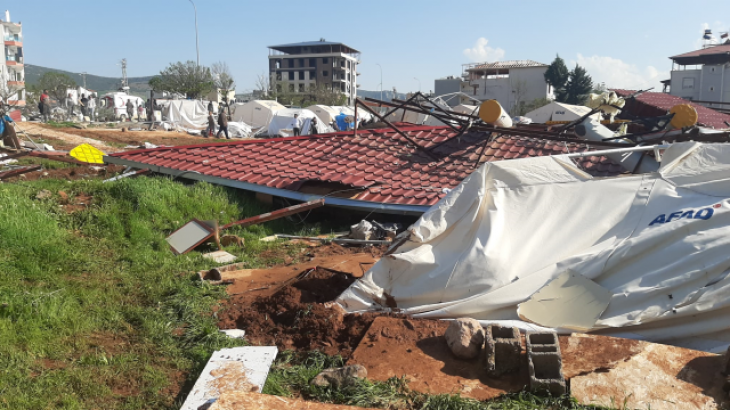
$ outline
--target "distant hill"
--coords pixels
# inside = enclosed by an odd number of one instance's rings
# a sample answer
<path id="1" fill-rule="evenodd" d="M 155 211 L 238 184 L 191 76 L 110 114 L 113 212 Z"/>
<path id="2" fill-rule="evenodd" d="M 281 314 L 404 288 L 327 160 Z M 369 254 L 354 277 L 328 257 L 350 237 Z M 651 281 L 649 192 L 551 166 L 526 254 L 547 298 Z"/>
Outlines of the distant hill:
<path id="1" fill-rule="evenodd" d="M 381 99 L 381 91 L 373 91 L 363 90 L 357 89 L 357 96 L 361 98 L 366 98 L 364 97 L 370 98 Z M 392 90 L 383 90 L 382 97 L 384 101 L 392 101 L 393 98 L 400 99 L 406 99 L 406 93 L 397 93 L 397 97 Z"/>
<path id="2" fill-rule="evenodd" d="M 83 85 L 83 77 L 79 74 L 66 71 L 29 64 L 25 64 L 25 76 L 26 84 L 31 85 L 36 85 L 43 74 L 47 72 L 55 72 L 69 75 L 79 85 Z M 101 93 L 118 90 L 121 83 L 121 78 L 105 77 L 87 74 L 86 81 L 87 88 Z M 148 82 L 153 76 L 145 77 L 132 77 L 128 78 L 131 93 L 137 95 L 142 95 L 150 89 Z"/>

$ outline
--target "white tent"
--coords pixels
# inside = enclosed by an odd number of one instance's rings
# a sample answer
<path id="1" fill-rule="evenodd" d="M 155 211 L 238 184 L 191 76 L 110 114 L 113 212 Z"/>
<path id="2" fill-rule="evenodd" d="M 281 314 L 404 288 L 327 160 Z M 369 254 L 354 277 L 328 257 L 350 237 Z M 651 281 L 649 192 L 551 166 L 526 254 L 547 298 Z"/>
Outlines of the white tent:
<path id="1" fill-rule="evenodd" d="M 339 115 L 341 112 L 347 115 L 354 117 L 355 111 L 354 107 L 344 106 L 331 106 L 331 109 L 335 111 L 335 116 Z M 359 121 L 369 121 L 374 116 L 365 110 L 366 109 L 359 108 L 357 113 L 358 115 Z"/>
<path id="2" fill-rule="evenodd" d="M 116 119 L 117 118 L 127 117 L 126 103 L 131 100 L 134 106 L 133 117 L 136 117 L 138 113 L 137 108 L 141 105 L 145 105 L 145 100 L 139 97 L 129 95 L 124 92 L 111 92 L 102 96 L 101 98 L 107 108 L 108 107 L 113 108 Z"/>
<path id="3" fill-rule="evenodd" d="M 524 117 L 530 118 L 535 123 L 545 124 L 549 121 L 573 121 L 585 115 L 592 110 L 588 107 L 572 105 L 553 101 L 546 105 L 524 114 Z M 596 116 L 601 115 L 597 113 Z"/>
<path id="4" fill-rule="evenodd" d="M 267 128 L 271 120 L 276 112 L 285 108 L 284 106 L 273 100 L 254 100 L 241 105 L 237 104 L 235 106 L 235 110 L 232 114 L 232 121 L 239 122 L 243 122 L 249 125 L 254 129 Z"/>
<path id="5" fill-rule="evenodd" d="M 163 109 L 163 118 L 172 123 L 177 127 L 188 131 L 205 129 L 208 125 L 208 114 L 207 109 L 203 102 L 199 100 L 171 100 L 168 106 Z"/>
<path id="6" fill-rule="evenodd" d="M 314 113 L 318 117 L 320 121 L 324 122 L 326 124 L 330 124 L 334 121 L 336 116 L 339 115 L 339 111 L 338 111 L 333 107 L 321 105 L 312 105 L 306 108 Z"/>
<path id="7" fill-rule="evenodd" d="M 271 137 L 282 136 L 284 137 L 293 135 L 293 130 L 291 126 L 294 118 L 294 114 L 298 114 L 302 122 L 301 132 L 303 136 L 310 134 L 309 130 L 311 125 L 311 119 L 317 116 L 311 111 L 307 109 L 285 109 L 276 111 L 268 126 L 268 135 Z M 333 132 L 334 130 L 326 124 L 321 121 L 318 121 L 317 132 L 319 134 Z"/>
<path id="8" fill-rule="evenodd" d="M 447 318 L 470 317 L 483 321 L 508 320 L 525 328 L 541 324 L 521 321 L 517 307 L 551 281 L 566 272 L 575 272 L 609 291 L 608 304 L 588 331 L 717 352 L 724 351 L 730 342 L 730 181 L 730 144 L 705 144 L 690 142 L 673 144 L 665 151 L 659 172 L 611 178 L 592 178 L 565 156 L 542 157 L 485 163 L 422 216 L 408 231 L 407 242 L 375 265 L 336 300 L 350 313 L 397 305 L 403 312 L 418 317 Z M 574 312 L 587 308 L 574 300 L 566 302 Z"/>

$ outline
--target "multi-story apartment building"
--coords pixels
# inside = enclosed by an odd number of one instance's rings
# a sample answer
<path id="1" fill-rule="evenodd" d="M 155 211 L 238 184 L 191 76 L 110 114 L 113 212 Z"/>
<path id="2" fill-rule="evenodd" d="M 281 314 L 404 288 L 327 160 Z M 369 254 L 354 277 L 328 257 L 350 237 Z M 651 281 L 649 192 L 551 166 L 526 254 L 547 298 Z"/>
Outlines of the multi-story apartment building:
<path id="1" fill-rule="evenodd" d="M 436 96 L 460 91 L 473 99 L 462 96 L 458 98 L 452 98 L 447 102 L 452 106 L 463 104 L 474 105 L 473 98 L 482 101 L 495 99 L 509 112 L 515 105 L 524 104 L 536 99 L 543 98 L 554 99 L 554 92 L 544 78 L 544 74 L 549 66 L 532 60 L 515 60 L 491 62 L 464 64 L 462 77 L 449 77 L 435 80 Z"/>
<path id="2" fill-rule="evenodd" d="M 1 22 L 2 30 L 4 63 L 0 69 L 0 87 L 3 91 L 2 95 L 7 95 L 7 104 L 21 106 L 25 106 L 25 83 L 22 26 L 20 22 L 14 23 L 10 21 L 10 15 L 9 11 L 5 11 L 5 19 Z"/>
<path id="3" fill-rule="evenodd" d="M 703 105 L 714 107 L 716 105 L 720 108 L 728 108 L 728 104 L 711 104 L 714 103 L 730 103 L 730 68 L 730 40 L 720 45 L 708 45 L 701 49 L 670 57 L 673 63 L 669 93 L 672 95 L 695 101 Z"/>
<path id="4" fill-rule="evenodd" d="M 357 66 L 359 62 L 360 52 L 342 43 L 321 41 L 317 41 L 269 46 L 269 71 L 271 88 L 276 87 L 278 92 L 303 93 L 315 87 L 323 87 L 347 95 L 347 105 L 352 105 L 355 101 L 357 94 Z"/>

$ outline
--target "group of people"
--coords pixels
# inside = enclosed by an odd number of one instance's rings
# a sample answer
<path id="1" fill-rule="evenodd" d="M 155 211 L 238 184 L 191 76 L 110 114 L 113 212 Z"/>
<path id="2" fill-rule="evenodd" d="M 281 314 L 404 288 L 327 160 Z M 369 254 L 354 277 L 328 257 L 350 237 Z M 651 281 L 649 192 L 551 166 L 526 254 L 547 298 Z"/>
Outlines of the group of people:
<path id="1" fill-rule="evenodd" d="M 85 117 L 89 117 L 92 121 L 95 119 L 97 103 L 95 95 L 91 94 L 81 94 L 78 104 L 80 107 L 80 113 Z M 47 90 L 44 89 L 41 94 L 38 106 L 42 121 L 47 122 L 51 120 L 51 110 L 50 97 Z M 67 109 L 67 117 L 74 117 L 74 109 L 77 105 L 72 93 L 68 93 L 64 102 Z"/>
<path id="2" fill-rule="evenodd" d="M 290 126 L 293 130 L 293 136 L 300 136 L 302 127 L 305 122 L 300 118 L 298 114 L 294 114 L 294 117 Z M 315 135 L 318 133 L 317 128 L 318 122 L 317 117 L 313 117 L 310 121 L 309 135 Z"/>
<path id="3" fill-rule="evenodd" d="M 228 118 L 225 112 L 225 108 L 221 104 L 217 120 L 218 127 L 218 131 L 215 138 L 218 138 L 223 131 L 227 139 L 231 139 L 229 135 L 228 128 Z M 208 121 L 208 128 L 205 130 L 204 137 L 207 138 L 215 132 L 216 120 L 213 113 L 213 105 L 211 101 L 207 107 L 209 112 Z"/>

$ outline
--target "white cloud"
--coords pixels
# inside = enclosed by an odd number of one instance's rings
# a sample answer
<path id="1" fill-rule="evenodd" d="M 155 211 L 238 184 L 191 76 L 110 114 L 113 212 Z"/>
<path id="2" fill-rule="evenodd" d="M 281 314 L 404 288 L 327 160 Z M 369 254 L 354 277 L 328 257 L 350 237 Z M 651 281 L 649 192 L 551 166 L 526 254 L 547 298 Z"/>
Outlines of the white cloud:
<path id="1" fill-rule="evenodd" d="M 605 83 L 607 88 L 640 89 L 646 89 L 654 86 L 654 91 L 662 91 L 660 81 L 669 78 L 669 71 L 660 71 L 652 66 L 648 66 L 641 68 L 612 57 L 595 55 L 591 56 L 584 56 L 578 52 L 576 61 L 571 61 L 568 68 L 572 69 L 576 63 L 585 68 L 592 79 L 594 84 Z"/>
<path id="2" fill-rule="evenodd" d="M 498 48 L 493 48 L 488 46 L 488 40 L 482 36 L 475 43 L 474 47 L 466 49 L 463 52 L 466 57 L 472 62 L 495 61 L 501 60 L 505 54 L 505 50 Z"/>

